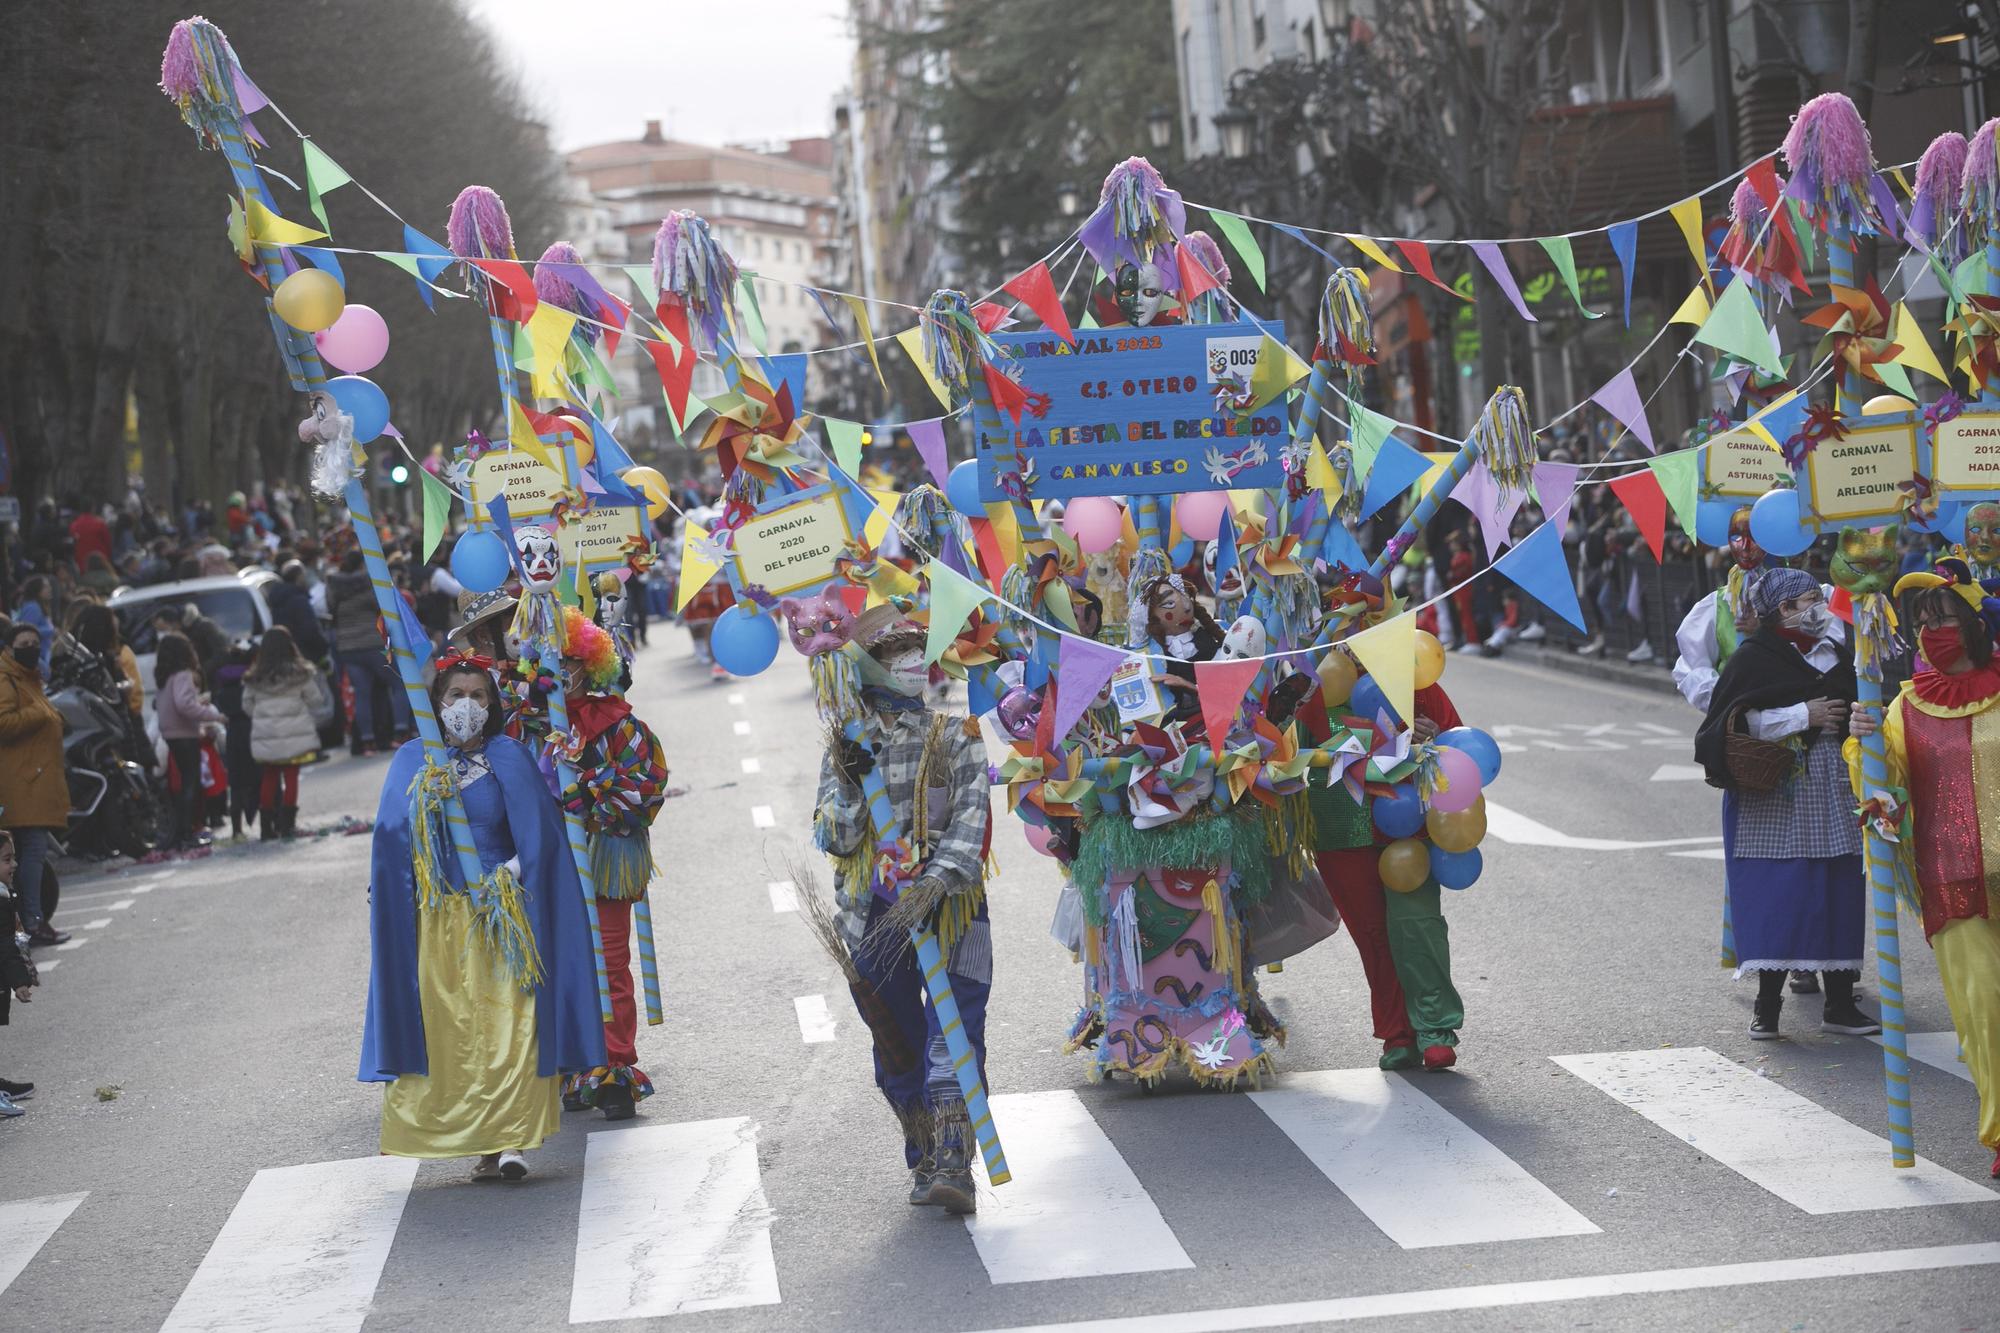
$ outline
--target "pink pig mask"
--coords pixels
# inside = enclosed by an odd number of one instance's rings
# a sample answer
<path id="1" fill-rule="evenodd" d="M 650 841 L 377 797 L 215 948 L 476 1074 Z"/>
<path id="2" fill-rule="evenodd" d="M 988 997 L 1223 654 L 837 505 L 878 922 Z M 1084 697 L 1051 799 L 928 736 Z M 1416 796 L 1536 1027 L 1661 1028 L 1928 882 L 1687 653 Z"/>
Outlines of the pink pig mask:
<path id="1" fill-rule="evenodd" d="M 792 645 L 802 655 L 809 657 L 839 650 L 851 641 L 855 626 L 855 616 L 835 590 L 830 587 L 818 596 L 803 599 L 785 598 L 778 603 L 779 610 L 786 620 Z"/>

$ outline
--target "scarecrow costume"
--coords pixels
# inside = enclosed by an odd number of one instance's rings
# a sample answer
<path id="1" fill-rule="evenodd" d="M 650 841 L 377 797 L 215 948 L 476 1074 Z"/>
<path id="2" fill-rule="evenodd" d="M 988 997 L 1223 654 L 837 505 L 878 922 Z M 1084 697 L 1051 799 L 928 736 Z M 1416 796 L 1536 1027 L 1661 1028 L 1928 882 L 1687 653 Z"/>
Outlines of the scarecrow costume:
<path id="1" fill-rule="evenodd" d="M 814 829 L 816 846 L 833 860 L 836 882 L 834 923 L 859 975 L 851 989 L 874 1036 L 875 1081 L 904 1127 L 904 1158 L 913 1175 L 910 1203 L 942 1205 L 955 1214 L 975 1211 L 971 1164 L 976 1139 L 952 1058 L 909 939 L 910 929 L 929 926 L 936 934 L 964 1035 L 984 1077 L 986 1005 L 992 983 L 992 951 L 985 883 L 990 830 L 987 763 L 983 746 L 964 718 L 933 712 L 925 703 L 930 671 L 922 665 L 924 630 L 887 606 L 863 616 L 852 635 L 856 650 L 836 655 L 859 671 L 859 684 L 844 715 L 851 732 L 834 734 L 821 768 Z M 863 779 L 872 772 L 886 789 L 889 827 L 881 827 L 864 792 Z"/>

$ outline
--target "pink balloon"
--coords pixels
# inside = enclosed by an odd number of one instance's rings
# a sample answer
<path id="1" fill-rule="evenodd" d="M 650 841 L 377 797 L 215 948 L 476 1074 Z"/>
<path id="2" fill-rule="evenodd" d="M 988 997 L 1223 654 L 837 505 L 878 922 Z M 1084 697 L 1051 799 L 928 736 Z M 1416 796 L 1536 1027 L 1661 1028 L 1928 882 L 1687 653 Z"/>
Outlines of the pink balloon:
<path id="1" fill-rule="evenodd" d="M 1456 813 L 1470 808 L 1480 797 L 1482 786 L 1482 777 L 1476 760 L 1466 752 L 1448 747 L 1439 747 L 1437 751 L 1439 767 L 1449 784 L 1449 789 L 1434 792 L 1430 800 L 1430 808 L 1446 813 Z"/>
<path id="2" fill-rule="evenodd" d="M 1047 842 L 1052 833 L 1047 827 L 1023 823 L 1023 827 L 1029 846 L 1040 855 L 1052 857 L 1054 855 Z"/>
<path id="3" fill-rule="evenodd" d="M 1065 510 L 1061 521 L 1064 529 L 1077 543 L 1083 553 L 1095 553 L 1107 550 L 1118 543 L 1122 536 L 1123 524 L 1122 510 L 1116 501 L 1103 497 L 1081 497 L 1071 502 Z"/>
<path id="4" fill-rule="evenodd" d="M 1214 540 L 1219 533 L 1221 522 L 1228 507 L 1228 494 L 1222 491 L 1204 491 L 1185 494 L 1179 500 L 1176 513 L 1183 534 L 1193 539 L 1203 541 Z"/>
<path id="5" fill-rule="evenodd" d="M 385 357 L 389 343 L 389 332 L 385 322 L 378 312 L 366 305 L 349 303 L 331 327 L 314 334 L 314 339 L 322 358 L 340 370 L 352 374 L 361 374 L 376 367 Z"/>

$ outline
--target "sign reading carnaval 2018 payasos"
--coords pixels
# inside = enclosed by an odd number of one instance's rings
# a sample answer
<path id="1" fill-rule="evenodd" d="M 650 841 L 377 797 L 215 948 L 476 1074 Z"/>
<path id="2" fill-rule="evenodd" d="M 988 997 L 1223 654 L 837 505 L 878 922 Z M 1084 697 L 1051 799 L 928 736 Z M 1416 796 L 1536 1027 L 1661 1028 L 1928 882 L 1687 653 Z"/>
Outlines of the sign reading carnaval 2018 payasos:
<path id="1" fill-rule="evenodd" d="M 1028 401 L 1018 424 L 992 407 L 977 376 L 973 388 L 979 396 L 977 455 L 981 499 L 990 502 L 1013 498 L 1063 499 L 1089 495 L 1163 494 L 1204 490 L 1272 488 L 1283 484 L 1282 453 L 1290 429 L 1283 396 L 1250 410 L 1249 388 L 1265 332 L 1282 341 L 1282 325 L 1224 324 L 1078 329 L 1074 347 L 1049 332 L 994 335 L 994 341 L 1010 352 Z"/>

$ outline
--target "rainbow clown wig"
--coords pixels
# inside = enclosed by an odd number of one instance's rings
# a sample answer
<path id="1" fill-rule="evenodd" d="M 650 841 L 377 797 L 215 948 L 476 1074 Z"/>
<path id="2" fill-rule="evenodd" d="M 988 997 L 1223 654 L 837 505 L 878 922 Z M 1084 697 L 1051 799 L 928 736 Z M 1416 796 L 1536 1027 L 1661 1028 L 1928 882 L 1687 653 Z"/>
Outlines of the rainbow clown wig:
<path id="1" fill-rule="evenodd" d="M 616 689 L 621 670 L 621 661 L 611 634 L 586 617 L 576 607 L 564 607 L 565 648 L 563 655 L 565 662 L 576 662 L 581 666 L 587 688 L 594 693 Z"/>

